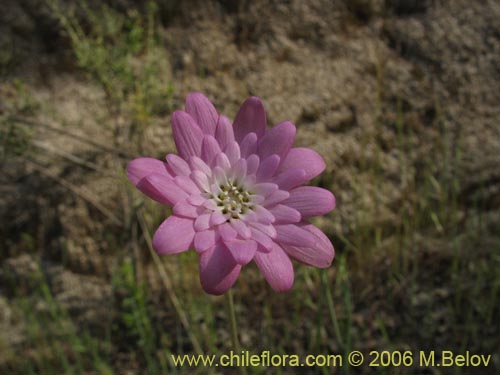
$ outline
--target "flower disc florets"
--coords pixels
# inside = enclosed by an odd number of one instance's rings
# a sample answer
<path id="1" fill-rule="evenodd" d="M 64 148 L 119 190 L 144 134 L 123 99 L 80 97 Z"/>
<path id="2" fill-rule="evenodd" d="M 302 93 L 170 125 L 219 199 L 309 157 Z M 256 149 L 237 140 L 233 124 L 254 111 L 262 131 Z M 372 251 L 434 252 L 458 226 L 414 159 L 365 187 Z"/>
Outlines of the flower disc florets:
<path id="1" fill-rule="evenodd" d="M 252 195 L 241 186 L 238 181 L 228 180 L 228 181 L 220 184 L 216 184 L 214 189 L 216 194 L 211 194 L 210 197 L 219 208 L 222 214 L 229 215 L 233 219 L 240 219 L 240 215 L 246 214 L 249 210 L 253 210 L 254 207 L 251 201 Z"/>

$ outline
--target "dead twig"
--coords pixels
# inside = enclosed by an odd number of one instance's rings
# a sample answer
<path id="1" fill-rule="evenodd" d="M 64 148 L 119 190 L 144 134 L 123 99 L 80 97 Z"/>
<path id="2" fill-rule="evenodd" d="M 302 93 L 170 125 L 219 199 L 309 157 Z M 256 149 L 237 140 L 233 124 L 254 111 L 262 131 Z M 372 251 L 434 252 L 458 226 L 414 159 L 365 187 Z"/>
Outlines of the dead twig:
<path id="1" fill-rule="evenodd" d="M 167 292 L 169 298 L 178 316 L 181 323 L 185 329 L 188 335 L 194 350 L 198 354 L 203 354 L 200 344 L 193 332 L 186 314 L 181 305 L 174 290 L 172 282 L 166 271 L 164 266 L 159 257 L 152 247 L 152 239 L 143 216 L 141 212 L 137 212 L 138 221 L 150 252 L 154 262 L 158 270 L 160 277 Z"/>
<path id="2" fill-rule="evenodd" d="M 58 126 L 53 125 L 32 120 L 24 117 L 18 116 L 10 116 L 6 119 L 30 126 L 37 127 L 42 127 L 60 134 L 70 137 L 79 141 L 90 145 L 103 151 L 111 153 L 117 155 L 121 157 L 130 158 L 134 158 L 135 156 L 127 152 L 121 150 L 117 150 L 113 148 L 103 145 L 78 134 L 75 134 Z"/>
<path id="3" fill-rule="evenodd" d="M 36 141 L 32 143 L 34 146 L 39 148 L 50 153 L 68 160 L 74 163 L 91 169 L 101 173 L 106 176 L 113 177 L 120 177 L 119 175 L 111 171 L 105 170 L 94 163 L 85 160 L 73 154 L 65 152 L 61 150 L 58 150 L 47 145 L 41 142 L 36 142 Z"/>
<path id="4" fill-rule="evenodd" d="M 32 160 L 25 161 L 33 168 L 45 176 L 50 178 L 54 180 L 62 186 L 69 190 L 73 193 L 93 206 L 100 212 L 113 222 L 115 225 L 124 226 L 121 220 L 117 218 L 114 214 L 95 199 L 87 192 L 64 179 L 40 164 Z"/>

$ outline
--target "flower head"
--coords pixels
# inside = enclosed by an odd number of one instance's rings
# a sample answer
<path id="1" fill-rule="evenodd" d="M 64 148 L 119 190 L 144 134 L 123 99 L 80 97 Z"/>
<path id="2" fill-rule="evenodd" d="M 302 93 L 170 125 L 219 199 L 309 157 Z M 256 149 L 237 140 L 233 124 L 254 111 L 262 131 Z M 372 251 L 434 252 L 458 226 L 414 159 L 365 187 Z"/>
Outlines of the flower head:
<path id="1" fill-rule="evenodd" d="M 160 225 L 153 238 L 154 249 L 161 254 L 176 254 L 194 247 L 199 254 L 199 268 L 201 284 L 207 293 L 222 294 L 232 287 L 240 272 L 242 266 L 254 261 L 272 288 L 279 292 L 289 290 L 293 286 L 294 274 L 291 258 L 305 264 L 321 268 L 329 267 L 334 257 L 334 249 L 328 238 L 315 226 L 307 222 L 308 218 L 327 213 L 335 207 L 335 199 L 332 193 L 322 188 L 302 185 L 318 175 L 326 168 L 321 156 L 310 148 L 292 148 L 296 130 L 292 122 L 283 122 L 267 130 L 266 114 L 262 102 L 256 97 L 249 98 L 242 105 L 233 123 L 226 117 L 218 114 L 214 106 L 203 94 L 193 93 L 187 96 L 185 111 L 175 111 L 172 116 L 173 134 L 179 155 L 168 154 L 165 162 L 150 158 L 137 158 L 127 165 L 127 176 L 136 187 L 149 197 L 163 204 L 173 207 L 173 214 Z"/>

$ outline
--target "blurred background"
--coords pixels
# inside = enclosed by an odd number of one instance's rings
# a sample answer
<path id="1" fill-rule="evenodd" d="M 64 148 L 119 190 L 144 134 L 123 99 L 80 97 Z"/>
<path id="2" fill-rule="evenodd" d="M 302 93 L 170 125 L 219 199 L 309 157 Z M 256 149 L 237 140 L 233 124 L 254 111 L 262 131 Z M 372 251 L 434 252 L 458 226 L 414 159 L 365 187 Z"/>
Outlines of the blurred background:
<path id="1" fill-rule="evenodd" d="M 274 294 L 254 264 L 245 267 L 234 289 L 241 344 L 253 353 L 322 354 L 377 350 L 449 350 L 493 355 L 489 368 L 414 368 L 412 374 L 475 373 L 500 373 L 500 167 L 500 6 L 497 1 L 437 0 L 178 1 L 88 0 L 1 0 L 0 31 L 0 374 L 116 374 L 225 373 L 219 368 L 174 368 L 170 353 L 226 353 L 231 349 L 228 317 L 223 297 L 206 296 L 199 285 L 196 253 L 160 258 L 151 250 L 151 233 L 170 212 L 138 193 L 124 177 L 126 162 L 140 155 L 161 158 L 174 150 L 169 114 L 182 107 L 187 92 L 203 91 L 221 112 L 233 118 L 239 106 L 250 94 L 263 98 L 271 125 L 289 119 L 297 125 L 296 145 L 316 149 L 327 161 L 327 171 L 312 183 L 332 190 L 337 198 L 337 209 L 313 222 L 329 235 L 338 254 L 330 270 L 317 270 L 295 263 L 296 281 L 291 293 Z M 309 373 L 372 373 L 368 365 L 358 368 L 308 368 Z M 378 368 L 376 373 L 403 374 L 408 368 Z M 272 373 L 295 374 L 294 368 L 273 368 Z M 270 369 L 254 368 L 253 374 L 268 373 Z"/>

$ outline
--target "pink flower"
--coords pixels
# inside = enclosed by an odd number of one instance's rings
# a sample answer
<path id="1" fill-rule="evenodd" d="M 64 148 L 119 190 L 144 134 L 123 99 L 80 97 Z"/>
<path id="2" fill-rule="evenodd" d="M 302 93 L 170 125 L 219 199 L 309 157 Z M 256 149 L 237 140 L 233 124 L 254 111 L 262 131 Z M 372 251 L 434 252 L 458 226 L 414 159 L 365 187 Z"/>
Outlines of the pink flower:
<path id="1" fill-rule="evenodd" d="M 320 154 L 308 148 L 292 148 L 296 130 L 292 122 L 283 122 L 267 130 L 266 114 L 260 98 L 251 97 L 243 103 L 232 125 L 228 118 L 218 114 L 212 103 L 202 93 L 193 93 L 187 96 L 185 111 L 179 110 L 172 114 L 173 134 L 179 155 L 168 154 L 165 162 L 150 158 L 137 158 L 127 165 L 127 176 L 136 187 L 149 197 L 163 204 L 173 207 L 173 214 L 160 225 L 153 238 L 154 249 L 161 254 L 177 254 L 193 247 L 199 254 L 199 268 L 201 284 L 206 292 L 212 294 L 223 294 L 235 283 L 242 266 L 254 261 L 272 288 L 278 292 L 288 291 L 293 286 L 294 274 L 291 258 L 307 265 L 322 268 L 329 267 L 334 257 L 334 248 L 325 234 L 306 220 L 311 217 L 327 213 L 335 208 L 335 199 L 332 193 L 322 188 L 302 185 L 321 173 L 326 167 Z"/>

